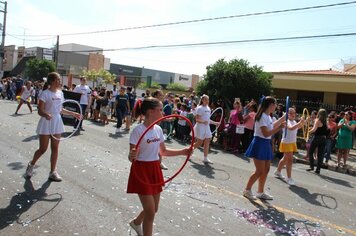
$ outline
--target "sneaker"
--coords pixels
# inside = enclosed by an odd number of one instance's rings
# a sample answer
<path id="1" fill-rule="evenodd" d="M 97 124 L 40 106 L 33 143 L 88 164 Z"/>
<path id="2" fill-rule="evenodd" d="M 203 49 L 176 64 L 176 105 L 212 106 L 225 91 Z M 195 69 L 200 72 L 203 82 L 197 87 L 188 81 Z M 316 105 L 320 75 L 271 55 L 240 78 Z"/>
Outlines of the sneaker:
<path id="1" fill-rule="evenodd" d="M 210 159 L 206 158 L 204 158 L 203 162 L 209 164 L 213 164 L 213 163 Z"/>
<path id="2" fill-rule="evenodd" d="M 284 179 L 284 176 L 282 175 L 280 171 L 276 170 L 275 169 L 274 176 L 277 178 Z"/>
<path id="3" fill-rule="evenodd" d="M 143 232 L 142 227 L 141 225 L 136 225 L 134 222 L 134 220 L 131 220 L 129 224 L 133 230 L 136 230 L 134 231 L 138 234 L 136 235 L 143 236 Z"/>
<path id="4" fill-rule="evenodd" d="M 273 200 L 273 196 L 270 195 L 264 192 L 260 193 L 258 193 L 257 192 L 256 197 L 262 200 Z"/>
<path id="5" fill-rule="evenodd" d="M 59 182 L 63 181 L 62 180 L 61 176 L 59 175 L 57 171 L 55 171 L 51 173 L 50 174 L 48 179 L 52 181 Z"/>
<path id="6" fill-rule="evenodd" d="M 168 170 L 168 168 L 165 164 L 161 162 L 160 164 L 160 168 L 164 170 Z"/>
<path id="7" fill-rule="evenodd" d="M 33 164 L 32 166 L 30 161 L 27 166 L 27 168 L 25 174 L 25 178 L 31 178 L 33 175 L 33 170 L 34 166 Z"/>
<path id="8" fill-rule="evenodd" d="M 120 130 L 120 128 L 116 128 L 115 133 L 120 133 L 121 128 Z"/>
<path id="9" fill-rule="evenodd" d="M 287 182 L 287 184 L 291 186 L 295 186 L 296 185 L 295 181 L 291 178 L 288 178 L 286 182 Z"/>
<path id="10" fill-rule="evenodd" d="M 251 190 L 244 190 L 243 192 L 243 196 L 249 199 L 250 200 L 256 200 L 257 199 L 255 195 L 254 196 Z"/>

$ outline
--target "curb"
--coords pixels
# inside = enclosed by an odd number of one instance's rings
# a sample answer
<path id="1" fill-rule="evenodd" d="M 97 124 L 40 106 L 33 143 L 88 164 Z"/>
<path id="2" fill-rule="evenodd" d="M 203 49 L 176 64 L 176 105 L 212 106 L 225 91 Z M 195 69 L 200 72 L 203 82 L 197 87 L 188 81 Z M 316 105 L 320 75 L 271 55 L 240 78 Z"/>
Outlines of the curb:
<path id="1" fill-rule="evenodd" d="M 326 169 L 340 173 L 347 174 L 354 176 L 356 176 L 356 169 L 348 165 L 347 166 L 346 168 L 342 168 L 337 166 L 337 165 L 333 163 L 334 164 L 330 164 L 327 166 L 323 165 L 322 168 L 325 169 Z M 300 163 L 302 164 L 309 165 L 309 161 L 304 159 L 302 159 L 294 155 L 294 159 L 296 163 Z"/>

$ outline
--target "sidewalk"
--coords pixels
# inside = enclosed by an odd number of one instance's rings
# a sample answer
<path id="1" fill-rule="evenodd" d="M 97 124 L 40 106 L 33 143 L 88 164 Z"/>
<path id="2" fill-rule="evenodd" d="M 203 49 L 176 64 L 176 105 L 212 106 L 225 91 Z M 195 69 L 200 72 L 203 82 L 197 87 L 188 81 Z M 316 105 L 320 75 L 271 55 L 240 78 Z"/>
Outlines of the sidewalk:
<path id="1" fill-rule="evenodd" d="M 350 150 L 350 154 L 348 159 L 346 163 L 346 167 L 338 167 L 337 164 L 337 158 L 336 154 L 331 154 L 331 160 L 329 161 L 327 166 L 323 164 L 322 168 L 328 169 L 334 171 L 341 173 L 348 174 L 354 176 L 356 176 L 356 150 Z M 298 153 L 294 154 L 295 161 L 298 163 L 302 163 L 308 165 L 309 165 L 309 160 L 304 159 L 306 152 L 307 151 L 303 150 L 298 149 Z"/>

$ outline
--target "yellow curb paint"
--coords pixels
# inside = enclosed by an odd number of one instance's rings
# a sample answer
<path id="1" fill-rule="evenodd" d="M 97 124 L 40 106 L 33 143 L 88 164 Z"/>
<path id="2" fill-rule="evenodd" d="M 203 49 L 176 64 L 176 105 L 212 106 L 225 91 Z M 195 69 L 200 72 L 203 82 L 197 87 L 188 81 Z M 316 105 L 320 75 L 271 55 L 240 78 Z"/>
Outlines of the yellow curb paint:
<path id="1" fill-rule="evenodd" d="M 304 213 L 299 213 L 295 211 L 285 208 L 270 204 L 268 205 L 276 209 L 281 212 L 305 219 L 310 221 L 322 223 L 322 224 L 327 225 L 337 230 L 341 230 L 347 233 L 354 235 L 356 235 L 356 231 L 337 225 L 317 218 L 303 214 Z M 227 194 L 232 196 L 237 197 L 244 199 L 247 199 L 244 197 L 240 194 L 224 189 L 218 187 L 213 185 L 208 184 L 198 180 L 190 179 L 190 181 L 197 183 L 204 186 Z"/>

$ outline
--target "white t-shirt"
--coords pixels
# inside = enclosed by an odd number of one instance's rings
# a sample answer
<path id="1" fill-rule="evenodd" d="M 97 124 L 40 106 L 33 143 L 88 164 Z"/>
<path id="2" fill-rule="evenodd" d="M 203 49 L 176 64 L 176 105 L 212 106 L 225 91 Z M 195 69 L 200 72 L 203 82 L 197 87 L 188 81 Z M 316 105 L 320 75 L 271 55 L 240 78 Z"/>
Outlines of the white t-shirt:
<path id="1" fill-rule="evenodd" d="M 273 122 L 271 117 L 265 113 L 263 113 L 259 121 L 256 120 L 255 123 L 255 127 L 254 136 L 257 136 L 266 139 L 271 139 L 271 136 L 267 137 L 266 137 L 262 134 L 261 127 L 267 127 L 268 130 L 272 130 L 273 128 Z"/>
<path id="2" fill-rule="evenodd" d="M 197 107 L 196 114 L 199 115 L 201 120 L 204 121 L 210 121 L 211 111 L 211 109 L 207 106 L 200 105 Z"/>
<path id="3" fill-rule="evenodd" d="M 80 93 L 81 95 L 80 104 L 87 105 L 88 105 L 89 101 L 89 95 L 91 94 L 91 90 L 90 90 L 89 86 L 85 85 L 78 85 L 74 88 L 73 92 Z"/>
<path id="4" fill-rule="evenodd" d="M 154 125 L 153 128 L 148 131 L 143 138 L 140 143 L 138 156 L 136 160 L 143 161 L 155 161 L 159 160 L 159 156 L 158 156 L 160 149 L 160 144 L 164 142 L 164 138 L 162 129 L 159 125 Z M 136 127 L 135 127 L 130 135 L 130 144 L 136 145 L 144 131 L 145 131 L 147 127 L 143 124 L 141 124 Z"/>
<path id="5" fill-rule="evenodd" d="M 21 93 L 21 98 L 22 100 L 26 100 L 31 96 L 33 88 L 32 87 L 29 89 L 28 90 L 26 86 L 22 87 L 24 88 L 22 95 Z"/>
<path id="6" fill-rule="evenodd" d="M 285 135 L 285 129 L 283 129 L 282 139 L 281 142 L 286 143 L 296 143 L 297 137 L 297 133 L 298 129 L 290 130 L 288 128 L 286 138 Z M 292 121 L 288 119 L 287 126 L 290 127 L 295 125 L 298 123 L 294 120 L 292 120 Z"/>
<path id="7" fill-rule="evenodd" d="M 54 115 L 54 114 L 58 114 L 60 113 L 62 109 L 62 105 L 64 101 L 64 99 L 63 92 L 60 90 L 55 91 L 57 92 L 53 92 L 47 89 L 40 94 L 39 99 L 45 103 L 44 111 L 47 113 Z"/>
<path id="8" fill-rule="evenodd" d="M 182 126 L 185 126 L 186 124 L 186 120 L 182 119 L 180 119 L 179 121 L 178 119 L 178 124 Z M 186 117 L 187 116 L 187 112 L 185 111 L 181 111 L 180 115 Z"/>

